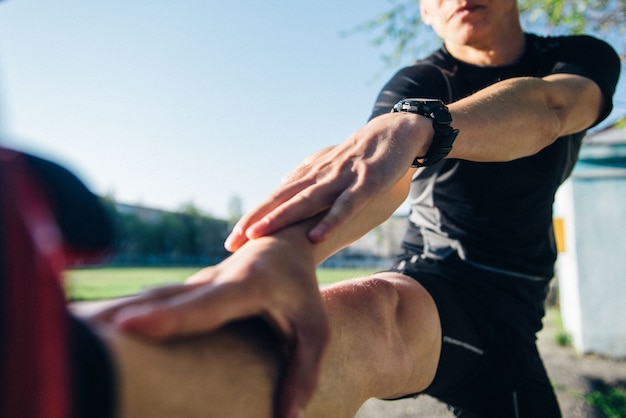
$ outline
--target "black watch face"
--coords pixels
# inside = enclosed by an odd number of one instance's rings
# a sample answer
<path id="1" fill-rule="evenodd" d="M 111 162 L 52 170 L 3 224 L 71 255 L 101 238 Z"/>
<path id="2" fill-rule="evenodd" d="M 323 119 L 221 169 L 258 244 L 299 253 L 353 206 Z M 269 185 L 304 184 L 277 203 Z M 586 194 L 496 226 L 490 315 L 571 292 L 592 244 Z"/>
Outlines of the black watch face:
<path id="1" fill-rule="evenodd" d="M 436 119 L 440 118 L 442 113 L 447 113 L 447 108 L 443 102 L 437 99 L 415 98 L 405 99 L 400 101 L 394 106 L 392 111 L 397 112 L 401 111 L 418 114 Z M 445 116 L 444 119 L 448 119 Z"/>

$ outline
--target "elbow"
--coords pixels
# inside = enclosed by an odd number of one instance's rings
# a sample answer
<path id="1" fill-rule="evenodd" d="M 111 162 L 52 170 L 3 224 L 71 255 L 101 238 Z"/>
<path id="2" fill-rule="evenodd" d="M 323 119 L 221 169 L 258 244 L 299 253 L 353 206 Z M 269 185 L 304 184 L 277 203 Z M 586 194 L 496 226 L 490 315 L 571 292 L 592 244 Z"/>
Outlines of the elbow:
<path id="1" fill-rule="evenodd" d="M 562 116 L 561 114 L 562 110 L 557 107 L 547 107 L 545 111 L 546 115 L 543 119 L 538 130 L 539 134 L 535 141 L 535 149 L 531 149 L 529 155 L 533 155 L 539 152 L 543 149 L 552 144 L 560 137 L 566 134 Z"/>
<path id="2" fill-rule="evenodd" d="M 562 136 L 586 130 L 596 122 L 607 105 L 606 100 L 598 85 L 589 79 L 579 76 L 557 74 L 545 78 L 543 81 L 548 88 L 546 90 L 547 94 L 544 99 L 546 108 L 551 120 L 546 123 L 548 131 L 546 135 L 552 134 L 555 139 Z"/>
<path id="3" fill-rule="evenodd" d="M 539 113 L 535 120 L 535 126 L 523 126 L 519 128 L 526 132 L 525 146 L 521 146 L 513 150 L 524 150 L 521 154 L 512 151 L 509 156 L 510 160 L 527 157 L 534 155 L 551 145 L 560 137 L 572 132 L 567 132 L 567 109 L 559 104 L 546 102 L 541 106 L 535 107 Z"/>

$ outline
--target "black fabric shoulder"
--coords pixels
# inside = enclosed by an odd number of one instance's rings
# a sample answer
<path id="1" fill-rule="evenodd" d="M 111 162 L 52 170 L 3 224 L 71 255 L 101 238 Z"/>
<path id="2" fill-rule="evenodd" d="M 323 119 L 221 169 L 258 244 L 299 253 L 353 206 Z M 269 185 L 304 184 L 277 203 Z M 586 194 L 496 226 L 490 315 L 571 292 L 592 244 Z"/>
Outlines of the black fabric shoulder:
<path id="1" fill-rule="evenodd" d="M 580 35 L 549 38 L 545 38 L 545 53 L 551 54 L 558 50 L 555 67 L 553 69 L 553 73 L 565 73 L 576 70 L 575 66 L 579 67 L 576 73 L 594 80 L 605 94 L 610 97 L 615 93 L 616 87 L 621 69 L 621 63 L 618 55 L 611 45 L 604 41 L 588 35 Z"/>
<path id="2" fill-rule="evenodd" d="M 618 55 L 612 47 L 604 41 L 587 35 L 552 37 L 545 38 L 529 35 L 528 39 L 532 42 L 538 54 L 553 62 L 550 74 L 576 74 L 590 79 L 596 83 L 604 94 L 606 101 L 606 105 L 596 124 L 605 118 L 612 110 L 612 98 L 615 92 L 621 69 L 621 63 Z"/>
<path id="3" fill-rule="evenodd" d="M 440 67 L 434 58 L 435 54 L 428 58 L 417 62 L 413 65 L 399 70 L 382 89 L 377 98 L 370 119 L 385 113 L 390 112 L 392 108 L 399 100 L 418 97 L 423 98 L 439 99 L 448 104 L 451 100 L 451 93 L 448 79 L 445 75 L 446 70 Z"/>

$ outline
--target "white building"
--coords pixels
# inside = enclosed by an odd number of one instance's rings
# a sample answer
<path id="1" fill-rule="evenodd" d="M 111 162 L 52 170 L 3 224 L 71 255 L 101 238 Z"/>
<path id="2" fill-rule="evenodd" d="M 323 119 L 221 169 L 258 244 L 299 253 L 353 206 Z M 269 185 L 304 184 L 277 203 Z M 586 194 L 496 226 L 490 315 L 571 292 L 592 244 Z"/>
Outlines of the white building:
<path id="1" fill-rule="evenodd" d="M 555 216 L 558 236 L 563 238 L 557 266 L 562 318 L 567 332 L 571 335 L 575 348 L 582 353 L 595 353 L 615 358 L 626 358 L 626 127 L 612 128 L 587 136 L 581 152 L 581 157 L 572 176 L 559 190 L 555 205 Z"/>

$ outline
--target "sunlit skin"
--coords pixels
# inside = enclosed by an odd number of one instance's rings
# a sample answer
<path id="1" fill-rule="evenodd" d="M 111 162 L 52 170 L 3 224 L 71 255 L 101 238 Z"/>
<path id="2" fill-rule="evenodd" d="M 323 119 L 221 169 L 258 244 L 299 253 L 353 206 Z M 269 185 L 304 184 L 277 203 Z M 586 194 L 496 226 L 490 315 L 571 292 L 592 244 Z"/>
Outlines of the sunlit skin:
<path id="1" fill-rule="evenodd" d="M 419 3 L 423 21 L 432 27 L 445 41 L 445 45 L 449 52 L 456 58 L 469 63 L 486 66 L 492 66 L 508 64 L 513 62 L 523 53 L 524 43 L 524 36 L 519 20 L 516 0 L 460 0 L 423 0 Z"/>

